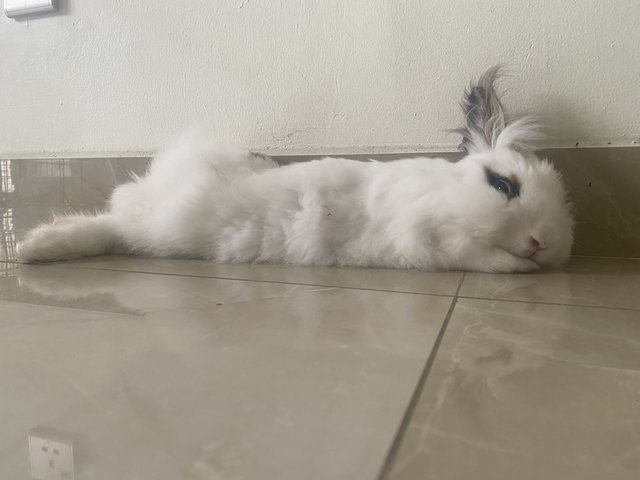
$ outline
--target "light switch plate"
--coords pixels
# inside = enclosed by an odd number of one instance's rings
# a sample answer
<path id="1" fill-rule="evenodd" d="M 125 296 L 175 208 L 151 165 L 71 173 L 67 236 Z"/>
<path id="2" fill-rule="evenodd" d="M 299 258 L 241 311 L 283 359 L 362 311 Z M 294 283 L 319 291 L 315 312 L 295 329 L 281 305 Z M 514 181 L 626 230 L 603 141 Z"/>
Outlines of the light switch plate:
<path id="1" fill-rule="evenodd" d="M 55 11 L 57 7 L 56 0 L 4 0 L 4 9 L 5 13 L 8 17 L 13 18 L 29 15 L 40 14 L 48 12 Z"/>

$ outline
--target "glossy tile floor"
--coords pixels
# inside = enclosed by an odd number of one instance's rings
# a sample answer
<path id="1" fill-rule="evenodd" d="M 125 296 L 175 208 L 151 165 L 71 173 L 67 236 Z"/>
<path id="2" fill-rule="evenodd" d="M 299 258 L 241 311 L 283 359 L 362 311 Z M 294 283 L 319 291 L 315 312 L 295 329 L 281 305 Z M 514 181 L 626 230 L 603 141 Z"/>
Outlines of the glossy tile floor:
<path id="1" fill-rule="evenodd" d="M 40 266 L 14 264 L 14 244 L 30 226 L 67 207 L 98 208 L 122 172 L 116 164 L 56 160 L 54 166 L 26 164 L 3 176 L 0 305 L 0 479 L 77 479 L 123 480 L 226 479 L 434 479 L 637 479 L 640 468 L 640 260 L 574 258 L 562 271 L 525 275 L 499 275 L 292 267 L 276 265 L 218 265 L 204 261 L 107 257 Z"/>

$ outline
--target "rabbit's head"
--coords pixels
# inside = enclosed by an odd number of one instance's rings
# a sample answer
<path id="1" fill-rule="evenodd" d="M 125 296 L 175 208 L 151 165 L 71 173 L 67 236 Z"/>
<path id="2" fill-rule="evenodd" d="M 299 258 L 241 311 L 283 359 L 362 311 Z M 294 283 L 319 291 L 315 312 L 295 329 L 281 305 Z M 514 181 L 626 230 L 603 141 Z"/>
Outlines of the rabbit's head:
<path id="1" fill-rule="evenodd" d="M 473 222 L 474 236 L 478 239 L 523 258 L 529 258 L 543 267 L 557 267 L 568 259 L 573 241 L 573 221 L 570 207 L 560 175 L 546 159 L 540 159 L 532 152 L 528 143 L 538 135 L 536 125 L 527 118 L 511 121 L 506 119 L 504 109 L 495 92 L 494 83 L 499 73 L 499 67 L 493 67 L 466 91 L 462 104 L 465 115 L 465 126 L 457 131 L 464 137 L 460 148 L 467 154 L 457 165 L 467 187 L 468 200 L 475 204 L 472 208 L 477 215 Z"/>

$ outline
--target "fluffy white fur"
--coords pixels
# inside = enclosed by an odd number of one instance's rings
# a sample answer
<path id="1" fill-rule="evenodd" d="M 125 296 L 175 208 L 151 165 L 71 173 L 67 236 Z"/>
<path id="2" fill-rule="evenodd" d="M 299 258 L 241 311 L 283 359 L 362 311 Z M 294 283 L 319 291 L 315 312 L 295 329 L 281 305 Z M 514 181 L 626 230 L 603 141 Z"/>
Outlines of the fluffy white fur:
<path id="1" fill-rule="evenodd" d="M 532 131 L 525 121 L 508 122 L 492 87 L 498 71 L 492 68 L 466 93 L 464 107 L 466 118 L 463 147 L 469 154 L 455 164 L 443 159 L 412 158 L 390 162 L 363 162 L 334 158 L 280 166 L 270 158 L 241 149 L 218 147 L 186 135 L 171 149 L 154 159 L 146 176 L 116 188 L 105 214 L 65 216 L 31 230 L 17 248 L 20 262 L 47 262 L 110 253 L 201 258 L 222 262 L 278 262 L 307 265 L 328 265 L 506 272 L 523 272 L 558 266 L 567 260 L 571 249 L 573 224 L 560 177 L 550 164 L 521 148 Z M 510 199 L 487 181 L 488 170 L 506 178 L 518 179 L 521 195 Z M 544 245 L 545 249 L 532 248 L 532 237 Z"/>

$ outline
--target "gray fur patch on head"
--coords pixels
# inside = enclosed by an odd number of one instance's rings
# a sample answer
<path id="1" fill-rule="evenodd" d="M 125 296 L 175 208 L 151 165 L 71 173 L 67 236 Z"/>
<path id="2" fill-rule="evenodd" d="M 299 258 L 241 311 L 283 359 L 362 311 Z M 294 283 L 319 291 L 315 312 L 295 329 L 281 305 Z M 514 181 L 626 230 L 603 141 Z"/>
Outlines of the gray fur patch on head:
<path id="1" fill-rule="evenodd" d="M 463 127 L 451 131 L 462 135 L 463 139 L 458 149 L 468 154 L 505 147 L 517 150 L 535 150 L 537 141 L 544 138 L 538 118 L 530 115 L 517 118 L 508 118 L 495 90 L 495 83 L 502 75 L 502 67 L 498 65 L 486 71 L 476 83 L 471 83 L 470 87 L 465 91 L 461 104 L 465 117 L 465 121 Z"/>
<path id="2" fill-rule="evenodd" d="M 471 153 L 486 149 L 495 147 L 499 136 L 506 127 L 506 116 L 504 108 L 495 91 L 495 82 L 501 75 L 502 69 L 501 65 L 496 65 L 485 72 L 476 83 L 472 83 L 465 92 L 461 104 L 465 118 L 463 127 L 453 131 L 462 134 L 463 140 L 458 149 L 466 153 Z"/>

